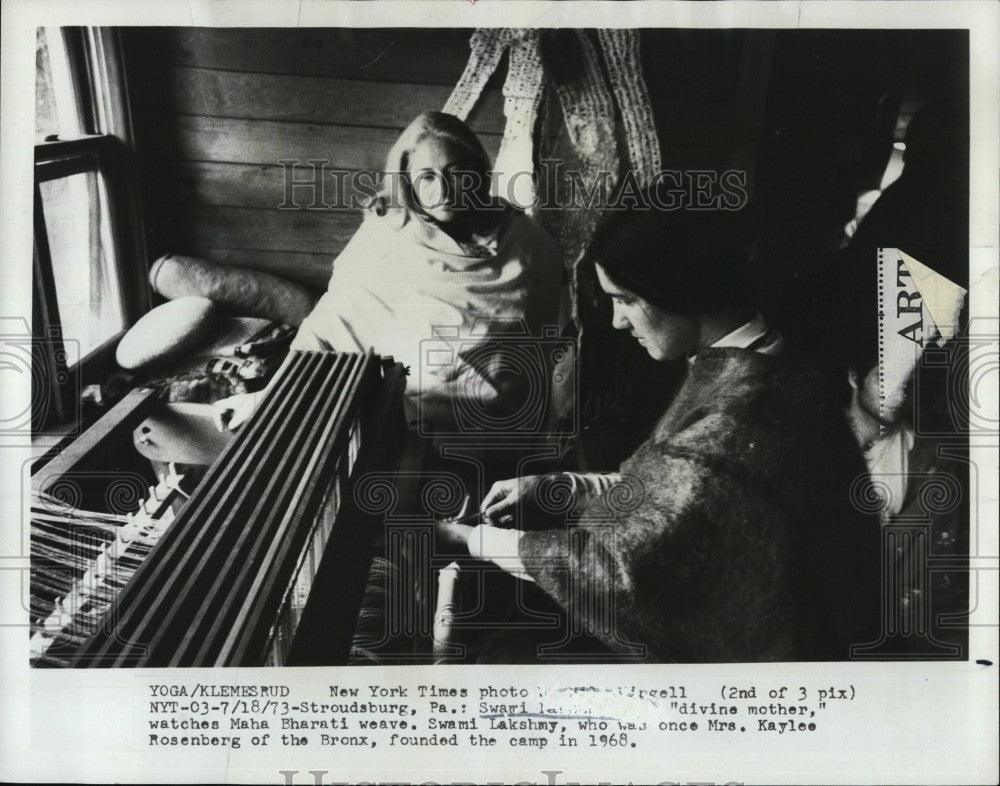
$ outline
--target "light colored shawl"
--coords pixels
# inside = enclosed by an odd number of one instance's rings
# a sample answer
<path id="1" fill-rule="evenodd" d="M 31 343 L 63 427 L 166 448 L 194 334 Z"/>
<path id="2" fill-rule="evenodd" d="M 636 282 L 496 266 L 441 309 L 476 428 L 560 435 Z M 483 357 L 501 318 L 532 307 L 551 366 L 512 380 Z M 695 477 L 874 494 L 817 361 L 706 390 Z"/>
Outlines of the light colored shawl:
<path id="1" fill-rule="evenodd" d="M 495 232 L 462 245 L 431 224 L 416 219 L 399 226 L 389 218 L 369 213 L 353 238 L 336 260 L 327 291 L 301 325 L 292 348 L 364 352 L 370 348 L 411 368 L 407 391 L 408 415 L 431 421 L 438 427 L 451 431 L 455 396 L 475 398 L 478 406 L 503 410 L 508 392 L 497 376 L 500 370 L 490 363 L 489 351 L 470 364 L 469 351 L 510 333 L 512 322 L 529 335 L 540 338 L 544 326 L 560 329 L 565 299 L 561 288 L 562 266 L 557 245 L 531 218 L 511 210 Z"/>

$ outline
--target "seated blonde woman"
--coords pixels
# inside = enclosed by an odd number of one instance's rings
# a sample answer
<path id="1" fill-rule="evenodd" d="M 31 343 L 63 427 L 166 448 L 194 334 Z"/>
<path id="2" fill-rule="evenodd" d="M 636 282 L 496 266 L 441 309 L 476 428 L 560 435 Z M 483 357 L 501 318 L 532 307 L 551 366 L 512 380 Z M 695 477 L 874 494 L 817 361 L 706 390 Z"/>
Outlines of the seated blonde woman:
<path id="1" fill-rule="evenodd" d="M 500 199 L 490 197 L 491 160 L 475 134 L 456 117 L 437 111 L 420 114 L 403 132 L 388 154 L 385 176 L 379 194 L 365 214 L 362 225 L 335 262 L 328 289 L 298 330 L 292 349 L 364 352 L 370 348 L 409 367 L 407 414 L 411 420 L 421 419 L 428 430 L 455 431 L 455 413 L 461 398 L 474 399 L 473 406 L 498 415 L 522 406 L 525 380 L 505 371 L 501 353 L 489 349 L 512 330 L 539 337 L 544 326 L 560 326 L 562 265 L 557 245 L 534 220 Z M 247 419 L 264 392 L 229 398 L 218 403 L 219 419 L 233 429 Z M 434 350 L 432 364 L 423 358 L 429 346 Z"/>

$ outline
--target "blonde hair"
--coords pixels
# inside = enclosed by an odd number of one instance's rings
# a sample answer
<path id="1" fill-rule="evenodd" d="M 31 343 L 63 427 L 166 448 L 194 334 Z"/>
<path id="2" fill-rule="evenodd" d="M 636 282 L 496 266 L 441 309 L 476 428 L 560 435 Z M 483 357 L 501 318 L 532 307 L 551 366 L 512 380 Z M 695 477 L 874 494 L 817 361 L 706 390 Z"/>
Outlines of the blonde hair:
<path id="1" fill-rule="evenodd" d="M 396 212 L 400 226 L 415 215 L 424 220 L 432 219 L 423 211 L 414 195 L 409 175 L 409 163 L 411 155 L 421 142 L 429 138 L 449 141 L 470 155 L 474 165 L 473 171 L 483 192 L 478 195 L 483 203 L 488 201 L 492 166 L 489 156 L 479 139 L 471 129 L 456 116 L 442 112 L 424 112 L 417 116 L 403 131 L 388 153 L 382 180 L 377 193 L 368 208 L 381 217 Z"/>

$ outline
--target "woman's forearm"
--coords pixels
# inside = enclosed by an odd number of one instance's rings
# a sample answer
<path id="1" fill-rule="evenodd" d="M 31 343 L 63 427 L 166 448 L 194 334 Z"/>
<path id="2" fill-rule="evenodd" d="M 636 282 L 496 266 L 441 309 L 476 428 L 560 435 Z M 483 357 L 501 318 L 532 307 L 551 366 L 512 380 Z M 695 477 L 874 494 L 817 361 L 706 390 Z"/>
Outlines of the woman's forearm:
<path id="1" fill-rule="evenodd" d="M 563 476 L 569 479 L 575 499 L 579 502 L 586 502 L 594 498 L 602 496 L 611 488 L 622 481 L 622 475 L 618 472 L 600 473 L 562 472 Z"/>
<path id="2" fill-rule="evenodd" d="M 520 530 L 503 528 L 482 524 L 472 528 L 467 534 L 467 542 L 470 555 L 478 559 L 494 562 L 505 571 L 518 578 L 533 582 L 535 581 L 527 572 L 519 554 L 519 543 L 523 534 Z"/>

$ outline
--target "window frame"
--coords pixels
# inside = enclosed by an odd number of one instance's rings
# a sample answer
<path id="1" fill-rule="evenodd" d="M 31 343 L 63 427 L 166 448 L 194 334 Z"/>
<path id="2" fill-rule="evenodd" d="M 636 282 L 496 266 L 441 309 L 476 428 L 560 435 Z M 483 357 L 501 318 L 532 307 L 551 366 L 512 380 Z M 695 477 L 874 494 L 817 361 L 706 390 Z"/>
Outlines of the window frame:
<path id="1" fill-rule="evenodd" d="M 79 116 L 85 133 L 72 138 L 48 137 L 34 144 L 34 171 L 33 334 L 37 349 L 33 360 L 46 366 L 44 379 L 58 382 L 47 384 L 45 406 L 38 408 L 42 416 L 32 418 L 33 434 L 64 433 L 78 427 L 79 397 L 84 385 L 96 383 L 115 369 L 114 351 L 123 334 L 151 307 L 151 293 L 147 278 L 147 258 L 137 184 L 134 178 L 134 149 L 130 108 L 122 64 L 121 45 L 117 31 L 106 28 L 65 27 L 60 29 L 68 58 Z M 91 171 L 102 181 L 107 203 L 114 267 L 121 299 L 123 329 L 80 357 L 74 367 L 67 366 L 40 185 L 45 182 Z"/>

